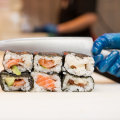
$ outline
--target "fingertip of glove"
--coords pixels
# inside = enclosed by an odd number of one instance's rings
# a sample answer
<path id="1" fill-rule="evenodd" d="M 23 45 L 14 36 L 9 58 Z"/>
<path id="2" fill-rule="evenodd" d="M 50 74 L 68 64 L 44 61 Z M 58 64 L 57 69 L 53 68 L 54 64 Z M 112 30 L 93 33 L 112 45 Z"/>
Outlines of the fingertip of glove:
<path id="1" fill-rule="evenodd" d="M 120 53 L 116 50 L 114 50 L 110 53 L 114 53 L 118 54 Z"/>
<path id="2" fill-rule="evenodd" d="M 100 72 L 102 73 L 106 72 L 106 70 L 104 66 L 104 62 L 103 61 L 99 63 L 98 63 L 97 67 Z"/>
<path id="3" fill-rule="evenodd" d="M 92 50 L 93 55 L 98 55 L 100 52 L 98 48 L 97 47 L 93 47 Z"/>
<path id="4" fill-rule="evenodd" d="M 96 67 L 98 63 L 104 59 L 104 56 L 101 54 L 100 54 L 96 56 L 93 56 L 95 63 L 95 65 Z"/>
<path id="5" fill-rule="evenodd" d="M 119 57 L 119 52 L 114 50 L 114 51 L 111 52 L 108 56 L 109 59 L 117 59 L 115 58 Z"/>

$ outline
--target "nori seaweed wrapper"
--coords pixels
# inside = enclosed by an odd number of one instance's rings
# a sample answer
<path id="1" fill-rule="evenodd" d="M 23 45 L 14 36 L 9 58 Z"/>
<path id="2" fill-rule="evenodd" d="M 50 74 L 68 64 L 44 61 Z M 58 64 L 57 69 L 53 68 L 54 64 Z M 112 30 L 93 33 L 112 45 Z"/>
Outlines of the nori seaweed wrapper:
<path id="1" fill-rule="evenodd" d="M 51 52 L 52 53 L 46 52 L 42 52 L 35 55 L 45 56 L 50 57 L 60 56 L 61 57 L 63 56 L 57 53 Z"/>
<path id="2" fill-rule="evenodd" d="M 76 56 L 81 58 L 81 59 L 85 57 L 92 57 L 85 54 L 72 52 L 66 51 L 64 53 L 64 57 L 69 54 L 74 54 Z"/>
<path id="3" fill-rule="evenodd" d="M 4 75 L 12 77 L 27 77 L 28 79 L 29 84 L 30 82 L 30 89 L 26 91 L 24 91 L 22 92 L 27 92 L 32 90 L 34 86 L 34 81 L 30 74 L 28 73 L 23 73 L 19 76 L 18 76 L 14 74 L 8 73 L 4 71 L 5 72 L 1 72 L 0 75 L 0 82 L 2 90 L 8 92 L 12 92 L 12 91 L 12 90 L 9 91 L 7 91 L 5 90 L 2 78 L 2 75 Z M 13 91 L 22 91 L 23 90 L 13 90 Z"/>

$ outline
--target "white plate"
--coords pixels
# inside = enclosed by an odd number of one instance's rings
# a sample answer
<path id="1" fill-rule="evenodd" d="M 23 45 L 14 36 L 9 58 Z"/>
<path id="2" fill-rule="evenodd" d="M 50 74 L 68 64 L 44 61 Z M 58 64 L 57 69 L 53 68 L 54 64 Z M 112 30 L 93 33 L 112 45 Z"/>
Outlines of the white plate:
<path id="1" fill-rule="evenodd" d="M 39 38 L 21 38 L 17 39 L 5 40 L 0 41 L 0 50 L 7 50 L 18 51 L 16 52 L 20 51 L 37 52 L 35 51 L 40 52 L 55 52 L 62 53 L 64 51 L 71 51 L 85 54 L 90 55 L 91 55 L 91 51 L 93 43 L 93 42 L 92 38 L 88 37 L 41 37 Z"/>

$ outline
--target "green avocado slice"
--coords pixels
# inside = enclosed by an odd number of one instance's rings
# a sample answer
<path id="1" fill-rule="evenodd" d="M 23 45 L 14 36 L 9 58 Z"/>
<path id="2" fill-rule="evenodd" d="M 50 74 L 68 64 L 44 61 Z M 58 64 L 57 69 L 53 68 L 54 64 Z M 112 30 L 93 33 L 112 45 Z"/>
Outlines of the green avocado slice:
<path id="1" fill-rule="evenodd" d="M 12 86 L 14 84 L 15 78 L 16 77 L 7 77 L 5 78 L 5 82 L 6 82 L 8 86 Z"/>
<path id="2" fill-rule="evenodd" d="M 41 65 L 39 65 L 45 69 L 47 69 L 47 68 Z"/>
<path id="3" fill-rule="evenodd" d="M 21 73 L 18 68 L 17 66 L 13 66 L 12 69 L 13 73 L 17 75 L 21 75 Z"/>

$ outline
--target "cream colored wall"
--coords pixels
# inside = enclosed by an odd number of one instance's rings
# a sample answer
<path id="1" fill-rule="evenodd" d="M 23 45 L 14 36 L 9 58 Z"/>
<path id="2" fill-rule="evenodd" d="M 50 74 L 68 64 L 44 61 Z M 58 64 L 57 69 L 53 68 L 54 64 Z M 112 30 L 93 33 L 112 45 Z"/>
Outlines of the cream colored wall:
<path id="1" fill-rule="evenodd" d="M 98 21 L 95 25 L 94 28 L 94 32 L 97 33 L 95 34 L 99 36 L 100 35 L 107 32 L 120 32 L 120 0 L 98 0 Z M 99 14 L 100 14 L 106 23 L 108 27 L 109 25 L 110 29 L 113 29 L 111 30 L 107 29 L 109 28 L 106 29 L 105 24 L 102 24 L 102 20 L 100 19 L 99 19 Z"/>
<path id="2" fill-rule="evenodd" d="M 20 12 L 22 8 L 22 4 L 21 0 L 4 0 L 6 1 L 0 0 L 0 36 L 4 34 L 7 35 L 5 34 L 12 33 L 19 33 L 21 30 L 20 26 L 21 20 L 21 12 Z M 3 4 L 4 2 L 4 6 Z"/>

